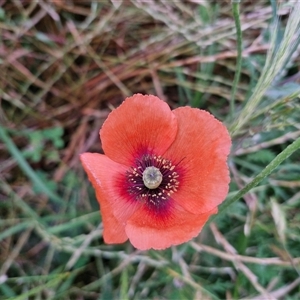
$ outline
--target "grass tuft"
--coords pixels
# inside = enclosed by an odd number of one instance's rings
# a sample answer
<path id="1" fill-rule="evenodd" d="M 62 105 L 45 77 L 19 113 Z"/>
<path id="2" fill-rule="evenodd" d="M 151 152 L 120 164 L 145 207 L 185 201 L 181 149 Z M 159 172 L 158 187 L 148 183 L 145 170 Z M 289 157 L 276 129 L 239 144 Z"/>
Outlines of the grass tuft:
<path id="1" fill-rule="evenodd" d="M 299 152 L 300 142 L 300 73 L 299 68 L 300 2 L 232 1 L 81 1 L 77 0 L 37 1 L 3 0 L 0 9 L 0 221 L 0 299 L 263 299 L 300 299 L 300 234 Z M 173 108 L 186 105 L 208 110 L 227 125 L 233 138 L 233 146 L 229 162 L 231 174 L 230 192 L 220 211 L 192 242 L 161 251 L 138 251 L 128 243 L 121 245 L 105 245 L 102 236 L 103 228 L 97 200 L 79 161 L 79 154 L 83 152 L 101 152 L 99 129 L 112 109 L 118 106 L 125 97 L 137 92 L 157 95 Z"/>

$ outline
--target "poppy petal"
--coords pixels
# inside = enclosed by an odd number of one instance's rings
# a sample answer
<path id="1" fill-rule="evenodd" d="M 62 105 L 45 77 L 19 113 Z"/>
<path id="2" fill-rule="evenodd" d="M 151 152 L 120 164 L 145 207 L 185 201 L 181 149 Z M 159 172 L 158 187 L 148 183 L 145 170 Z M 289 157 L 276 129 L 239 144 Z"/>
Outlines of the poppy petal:
<path id="1" fill-rule="evenodd" d="M 100 207 L 102 215 L 103 227 L 103 238 L 106 244 L 116 244 L 125 242 L 128 238 L 125 232 L 125 230 L 124 225 L 119 222 L 113 214 L 112 210 L 109 204 L 106 200 L 101 200 L 101 204 Z M 103 193 L 98 193 L 97 191 L 96 195 L 97 199 L 105 199 Z"/>
<path id="2" fill-rule="evenodd" d="M 169 213 L 169 216 L 164 218 L 156 215 L 145 206 L 138 209 L 129 219 L 125 228 L 128 237 L 133 246 L 141 250 L 147 250 L 151 248 L 158 250 L 164 249 L 168 247 L 186 242 L 197 236 L 208 219 L 213 214 L 217 212 L 217 208 L 208 213 L 199 215 L 193 214 L 186 211 L 174 202 Z"/>
<path id="3" fill-rule="evenodd" d="M 106 243 L 122 243 L 127 240 L 127 236 L 125 232 L 124 227 L 129 216 L 131 216 L 135 208 L 136 204 L 128 199 L 127 199 L 122 187 L 124 186 L 122 179 L 128 168 L 111 160 L 103 155 L 95 153 L 83 153 L 80 157 L 83 166 L 96 192 L 96 196 L 100 206 L 104 228 L 103 237 Z"/>
<path id="4" fill-rule="evenodd" d="M 224 200 L 228 192 L 228 187 L 230 180 L 227 162 L 227 157 L 230 151 L 231 143 L 231 139 L 226 127 L 212 115 L 205 111 L 188 107 L 174 109 L 173 112 L 176 116 L 178 121 L 178 133 L 175 140 L 164 156 L 175 162 L 179 163 L 177 168 L 180 170 L 181 177 L 179 179 L 180 184 L 177 192 L 173 195 L 174 201 L 189 211 L 196 214 L 206 213 L 214 208 Z"/>
<path id="5" fill-rule="evenodd" d="M 132 166 L 136 159 L 145 153 L 153 152 L 158 155 L 162 155 L 174 140 L 177 132 L 177 123 L 176 118 L 167 104 L 155 96 L 137 94 L 126 99 L 120 106 L 110 113 L 107 119 L 104 123 L 100 131 L 100 135 L 103 149 L 106 155 L 114 161 L 128 166 Z"/>

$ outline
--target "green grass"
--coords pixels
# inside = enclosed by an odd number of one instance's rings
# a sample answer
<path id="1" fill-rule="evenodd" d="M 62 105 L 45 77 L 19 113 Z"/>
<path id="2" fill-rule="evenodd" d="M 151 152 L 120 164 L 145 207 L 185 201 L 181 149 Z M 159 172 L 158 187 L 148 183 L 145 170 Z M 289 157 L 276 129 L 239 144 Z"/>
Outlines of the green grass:
<path id="1" fill-rule="evenodd" d="M 0 239 L 0 299 L 274 299 L 300 299 L 300 172 L 299 159 L 300 137 L 300 78 L 299 74 L 300 2 L 287 1 L 277 8 L 275 1 L 250 2 L 246 1 L 219 2 L 153 1 L 25 1 L 4 1 L 0 9 Z M 138 251 L 128 243 L 121 245 L 107 245 L 103 242 L 101 217 L 95 195 L 79 161 L 80 152 L 101 152 L 98 131 L 110 111 L 119 105 L 125 97 L 137 92 L 157 95 L 173 108 L 188 105 L 210 111 L 229 128 L 233 141 L 229 164 L 232 178 L 228 198 L 220 207 L 220 213 L 212 218 L 198 237 L 188 243 L 161 251 Z"/>

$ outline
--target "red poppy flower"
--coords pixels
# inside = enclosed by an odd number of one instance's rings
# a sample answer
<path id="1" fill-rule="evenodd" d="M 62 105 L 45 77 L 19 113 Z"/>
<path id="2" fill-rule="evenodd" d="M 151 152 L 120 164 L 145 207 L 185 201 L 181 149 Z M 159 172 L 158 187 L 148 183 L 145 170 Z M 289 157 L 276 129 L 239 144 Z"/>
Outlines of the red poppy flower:
<path id="1" fill-rule="evenodd" d="M 137 94 L 126 99 L 118 108 L 111 112 L 100 131 L 100 136 L 105 155 L 93 153 L 81 153 L 81 161 L 96 192 L 96 196 L 100 205 L 104 229 L 103 238 L 106 243 L 123 243 L 128 239 L 138 249 L 145 250 L 150 248 L 161 249 L 185 242 L 198 235 L 203 226 L 211 215 L 217 213 L 217 207 L 225 198 L 228 192 L 228 186 L 230 179 L 226 161 L 230 151 L 231 139 L 225 126 L 206 111 L 188 107 L 182 107 L 171 111 L 167 104 L 155 96 Z"/>

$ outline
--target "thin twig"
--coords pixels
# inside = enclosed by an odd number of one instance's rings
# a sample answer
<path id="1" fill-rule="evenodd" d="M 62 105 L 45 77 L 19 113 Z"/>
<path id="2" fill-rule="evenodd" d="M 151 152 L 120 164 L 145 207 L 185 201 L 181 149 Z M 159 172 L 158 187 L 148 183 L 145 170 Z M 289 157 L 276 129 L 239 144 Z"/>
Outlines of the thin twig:
<path id="1" fill-rule="evenodd" d="M 243 273 L 248 279 L 257 291 L 262 294 L 265 299 L 269 299 L 274 300 L 276 299 L 273 297 L 258 283 L 257 276 L 245 265 L 242 262 L 237 256 L 236 254 L 237 252 L 233 246 L 227 241 L 217 228 L 214 222 L 209 225 L 211 229 L 217 242 L 221 244 L 224 248 L 226 252 L 231 254 L 236 257 L 233 261 L 233 263 L 237 269 L 241 270 Z"/>
<path id="2" fill-rule="evenodd" d="M 262 265 L 268 265 L 281 266 L 290 267 L 292 268 L 291 262 L 287 261 L 283 261 L 283 260 L 277 257 L 265 258 L 261 258 L 246 256 L 235 254 L 237 255 L 232 255 L 232 254 L 221 251 L 212 247 L 202 244 L 198 244 L 193 241 L 189 243 L 196 251 L 201 252 L 203 251 L 211 254 L 221 258 L 232 262 L 237 258 L 241 261 L 246 263 L 250 263 Z M 296 265 L 300 264 L 300 256 L 299 258 L 294 258 L 292 262 Z"/>

